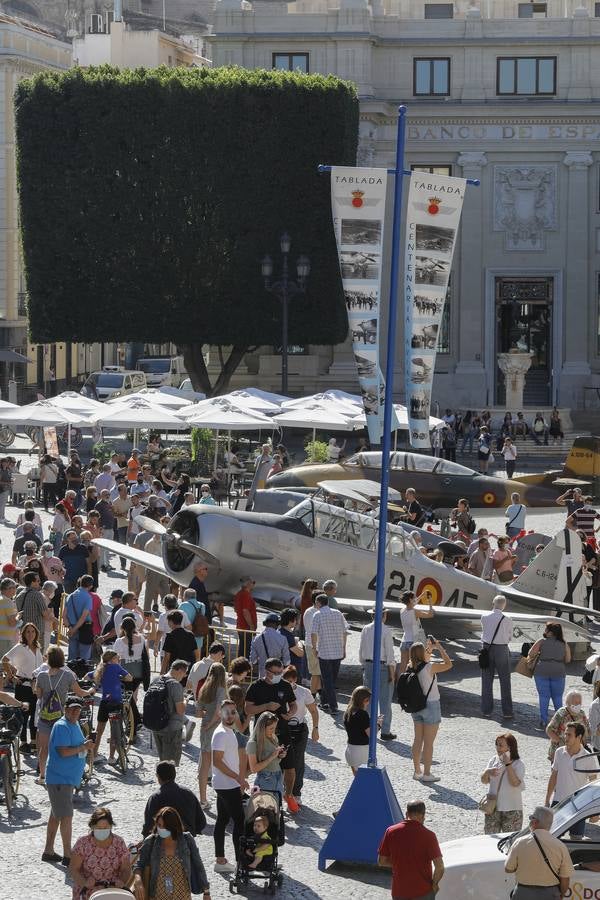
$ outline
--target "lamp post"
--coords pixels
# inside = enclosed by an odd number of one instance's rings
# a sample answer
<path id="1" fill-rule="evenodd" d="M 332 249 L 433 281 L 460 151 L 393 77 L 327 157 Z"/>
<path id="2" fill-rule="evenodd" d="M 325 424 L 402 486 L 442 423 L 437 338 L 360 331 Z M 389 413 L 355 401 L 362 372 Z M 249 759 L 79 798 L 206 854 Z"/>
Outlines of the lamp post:
<path id="1" fill-rule="evenodd" d="M 288 392 L 288 306 L 290 297 L 305 293 L 307 279 L 310 273 L 310 262 L 307 256 L 301 255 L 297 261 L 297 281 L 291 280 L 289 276 L 289 256 L 291 245 L 291 239 L 288 233 L 284 232 L 280 239 L 280 247 L 283 260 L 281 277 L 273 283 L 271 279 L 273 274 L 273 261 L 269 254 L 265 256 L 261 264 L 261 269 L 266 290 L 280 298 L 282 305 L 282 342 L 281 391 L 286 396 Z"/>

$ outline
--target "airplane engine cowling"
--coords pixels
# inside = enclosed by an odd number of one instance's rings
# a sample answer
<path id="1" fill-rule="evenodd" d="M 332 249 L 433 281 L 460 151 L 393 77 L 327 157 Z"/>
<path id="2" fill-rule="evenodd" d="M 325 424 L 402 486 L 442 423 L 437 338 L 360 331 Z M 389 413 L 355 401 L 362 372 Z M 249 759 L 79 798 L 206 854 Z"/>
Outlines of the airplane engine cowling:
<path id="1" fill-rule="evenodd" d="M 177 534 L 185 541 L 195 545 L 199 545 L 199 527 L 196 513 L 189 510 L 183 509 L 178 512 L 169 524 L 168 531 Z M 185 572 L 198 558 L 190 551 L 175 544 L 168 544 L 166 549 L 165 562 L 169 570 L 176 574 Z"/>

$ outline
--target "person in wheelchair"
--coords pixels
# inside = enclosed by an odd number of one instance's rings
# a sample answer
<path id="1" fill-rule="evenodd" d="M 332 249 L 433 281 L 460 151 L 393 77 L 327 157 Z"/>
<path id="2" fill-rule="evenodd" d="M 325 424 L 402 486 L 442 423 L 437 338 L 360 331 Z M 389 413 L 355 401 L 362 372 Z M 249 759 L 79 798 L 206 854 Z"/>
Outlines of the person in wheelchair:
<path id="1" fill-rule="evenodd" d="M 272 857 L 274 853 L 274 846 L 273 841 L 268 832 L 270 822 L 267 816 L 259 815 L 254 819 L 253 826 L 253 834 L 245 839 L 245 855 L 248 862 L 247 868 L 255 870 L 265 862 L 271 863 L 266 857 Z"/>

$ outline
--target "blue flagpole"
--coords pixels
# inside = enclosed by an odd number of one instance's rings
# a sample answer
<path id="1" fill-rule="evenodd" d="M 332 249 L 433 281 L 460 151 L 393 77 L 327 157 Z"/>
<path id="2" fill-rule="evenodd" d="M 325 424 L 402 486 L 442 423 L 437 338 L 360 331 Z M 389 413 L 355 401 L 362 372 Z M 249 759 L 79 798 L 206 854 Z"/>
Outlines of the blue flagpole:
<path id="1" fill-rule="evenodd" d="M 373 672 L 370 714 L 370 731 L 368 764 L 371 768 L 377 765 L 377 739 L 378 731 L 376 726 L 380 690 L 381 644 L 384 591 L 386 586 L 385 573 L 388 498 L 390 470 L 391 436 L 391 426 L 393 407 L 393 389 L 400 256 L 400 240 L 403 190 L 404 158 L 407 107 L 402 104 L 399 108 L 396 149 L 391 262 L 388 313 L 387 346 L 383 424 L 381 476 L 378 540 L 373 655 Z M 386 668 L 385 677 L 389 677 Z"/>

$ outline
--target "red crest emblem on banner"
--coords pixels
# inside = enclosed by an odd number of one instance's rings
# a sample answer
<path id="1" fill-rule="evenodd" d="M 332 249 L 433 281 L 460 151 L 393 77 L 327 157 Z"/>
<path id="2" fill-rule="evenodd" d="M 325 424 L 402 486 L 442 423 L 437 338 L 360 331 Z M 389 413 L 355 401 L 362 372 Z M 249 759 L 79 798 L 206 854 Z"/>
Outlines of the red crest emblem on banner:
<path id="1" fill-rule="evenodd" d="M 352 206 L 356 208 L 360 208 L 363 206 L 363 202 L 364 192 L 359 190 L 354 190 L 356 191 L 352 191 Z"/>
<path id="2" fill-rule="evenodd" d="M 436 197 L 431 197 L 428 201 L 428 205 L 427 210 L 430 215 L 436 215 L 440 209 L 441 199 Z"/>

